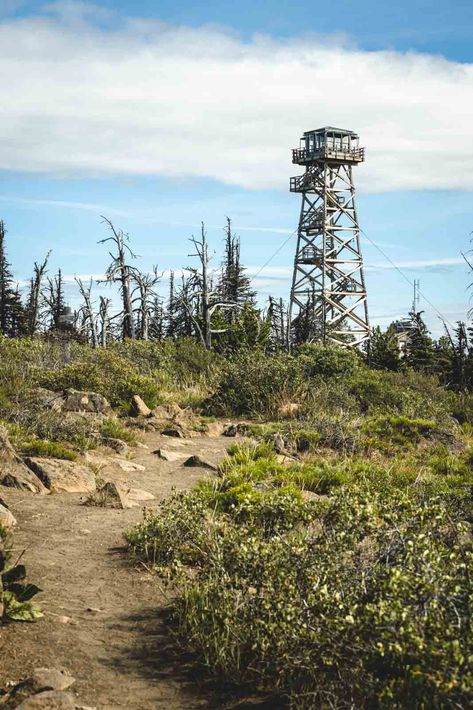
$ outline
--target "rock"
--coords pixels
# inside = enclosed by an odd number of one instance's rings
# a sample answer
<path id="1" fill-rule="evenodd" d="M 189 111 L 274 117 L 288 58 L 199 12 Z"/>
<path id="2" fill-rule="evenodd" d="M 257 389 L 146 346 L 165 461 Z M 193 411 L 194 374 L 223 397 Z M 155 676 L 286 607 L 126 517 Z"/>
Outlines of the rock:
<path id="1" fill-rule="evenodd" d="M 135 507 L 139 504 L 128 496 L 128 490 L 127 486 L 118 482 L 107 481 L 94 493 L 87 499 L 86 504 L 87 505 L 110 508 L 125 509 Z"/>
<path id="2" fill-rule="evenodd" d="M 17 522 L 15 518 L 6 505 L 2 503 L 0 498 L 0 526 L 7 530 L 11 528 L 17 524 Z"/>
<path id="3" fill-rule="evenodd" d="M 178 452 L 171 451 L 163 449 L 158 449 L 152 452 L 156 455 L 161 459 L 170 462 L 177 461 L 181 459 L 186 457 L 187 455 L 186 453 Z"/>
<path id="4" fill-rule="evenodd" d="M 89 412 L 98 414 L 109 415 L 113 414 L 112 408 L 107 399 L 98 393 L 73 390 L 69 389 L 64 392 L 64 403 L 62 409 L 67 412 Z"/>
<path id="5" fill-rule="evenodd" d="M 165 428 L 161 433 L 165 436 L 173 437 L 178 438 L 189 438 L 189 433 L 183 429 L 180 425 L 175 425 L 177 426 L 169 427 Z"/>
<path id="6" fill-rule="evenodd" d="M 22 460 L 15 452 L 9 440 L 7 431 L 5 427 L 0 424 L 0 483 L 5 486 L 26 490 L 33 493 L 46 494 L 49 492 L 35 474 L 29 470 Z"/>
<path id="7" fill-rule="evenodd" d="M 128 496 L 133 500 L 140 501 L 140 502 L 149 500 L 153 500 L 155 497 L 154 495 L 144 490 L 135 488 L 130 488 L 128 491 Z"/>
<path id="8" fill-rule="evenodd" d="M 34 688 L 34 692 L 36 693 L 48 690 L 64 691 L 73 685 L 75 681 L 75 678 L 63 669 L 37 668 L 33 672 L 29 680 Z"/>
<path id="9" fill-rule="evenodd" d="M 74 698 L 71 694 L 61 691 L 51 690 L 53 691 L 45 691 L 30 697 L 23 701 L 17 708 L 19 710 L 75 710 L 76 706 Z"/>
<path id="10" fill-rule="evenodd" d="M 205 429 L 204 434 L 209 437 L 217 437 L 223 435 L 223 434 L 227 426 L 222 422 L 209 422 L 205 424 Z"/>
<path id="11" fill-rule="evenodd" d="M 279 416 L 283 418 L 292 418 L 296 416 L 300 409 L 300 404 L 293 402 L 289 402 L 284 404 L 279 407 L 278 412 Z"/>
<path id="12" fill-rule="evenodd" d="M 217 471 L 218 467 L 210 462 L 201 458 L 199 455 L 192 455 L 185 461 L 183 465 L 187 467 L 196 467 L 208 469 L 213 471 Z"/>
<path id="13" fill-rule="evenodd" d="M 133 395 L 131 402 L 131 408 L 133 416 L 149 417 L 152 416 L 152 412 L 145 403 L 142 398 L 138 395 Z"/>
<path id="14" fill-rule="evenodd" d="M 75 683 L 75 678 L 63 669 L 36 668 L 33 672 L 31 676 L 15 685 L 8 694 L 8 705 L 16 707 L 26 707 L 55 708 L 70 707 L 70 705 L 63 706 L 55 704 L 58 695 L 68 695 L 62 692 L 66 690 Z M 36 705 L 26 704 L 35 698 L 39 698 L 39 696 L 43 696 L 40 700 L 42 704 Z M 56 695 L 45 695 L 48 693 L 53 693 Z"/>
<path id="15" fill-rule="evenodd" d="M 78 463 L 61 459 L 28 457 L 25 461 L 29 468 L 39 477 L 46 487 L 53 493 L 61 492 L 74 493 L 89 493 L 96 490 L 96 484 L 93 472 L 88 468 Z"/>
<path id="16" fill-rule="evenodd" d="M 248 432 L 248 423 L 242 422 L 237 422 L 239 423 L 234 423 L 227 426 L 223 432 L 223 436 L 231 437 L 235 437 L 239 435 L 245 436 Z"/>
<path id="17" fill-rule="evenodd" d="M 122 470 L 126 472 L 145 471 L 146 467 L 133 461 L 124 459 L 118 459 L 118 458 L 114 460 Z"/>
<path id="18" fill-rule="evenodd" d="M 127 454 L 129 450 L 127 443 L 120 439 L 116 438 L 107 438 L 103 441 L 105 445 L 113 450 L 117 453 L 123 455 Z"/>
<path id="19" fill-rule="evenodd" d="M 34 406 L 49 409 L 53 411 L 62 411 L 65 400 L 62 393 L 55 392 L 44 388 L 39 387 L 29 391 L 29 400 Z"/>
<path id="20" fill-rule="evenodd" d="M 166 404 L 157 406 L 152 412 L 153 417 L 159 420 L 163 420 L 164 421 L 168 420 L 172 420 L 182 412 L 182 409 L 176 404 Z"/>
<path id="21" fill-rule="evenodd" d="M 125 484 L 113 481 L 107 481 L 86 501 L 86 505 L 93 505 L 103 507 L 126 509 L 138 506 L 140 502 L 154 499 L 154 496 L 150 493 L 141 489 L 130 488 Z"/>
<path id="22" fill-rule="evenodd" d="M 46 495 L 50 492 L 36 475 L 25 466 L 22 466 L 17 469 L 3 475 L 1 479 L 1 484 L 8 487 L 16 488 L 37 494 Z"/>

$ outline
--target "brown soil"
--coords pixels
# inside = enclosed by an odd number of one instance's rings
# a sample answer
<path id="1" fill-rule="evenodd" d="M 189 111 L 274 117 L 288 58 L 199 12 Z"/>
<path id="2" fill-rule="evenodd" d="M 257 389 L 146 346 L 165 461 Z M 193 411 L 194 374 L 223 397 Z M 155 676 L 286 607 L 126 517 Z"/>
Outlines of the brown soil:
<path id="1" fill-rule="evenodd" d="M 23 558 L 31 581 L 38 584 L 44 591 L 38 597 L 46 617 L 34 624 L 11 623 L 0 630 L 0 688 L 27 676 L 34 667 L 64 667 L 77 679 L 73 688 L 79 704 L 99 708 L 194 708 L 212 705 L 222 707 L 192 676 L 192 667 L 176 654 L 171 637 L 161 617 L 167 601 L 155 578 L 143 568 L 138 569 L 130 563 L 124 547 L 123 530 L 142 519 L 142 508 L 123 510 L 87 507 L 81 504 L 85 497 L 77 494 L 33 495 L 3 487 L 1 494 L 18 520 L 18 525 L 12 539 L 18 554 L 25 550 Z M 132 459 L 146 467 L 145 471 L 126 473 L 115 466 L 107 466 L 100 475 L 104 478 L 123 481 L 154 494 L 156 499 L 146 504 L 151 509 L 174 489 L 186 489 L 201 478 L 213 474 L 203 469 L 183 467 L 181 462 L 165 462 L 151 452 L 158 448 L 197 454 L 215 463 L 223 457 L 229 439 L 204 437 L 183 441 L 150 433 L 146 438 L 148 449 L 137 448 Z"/>

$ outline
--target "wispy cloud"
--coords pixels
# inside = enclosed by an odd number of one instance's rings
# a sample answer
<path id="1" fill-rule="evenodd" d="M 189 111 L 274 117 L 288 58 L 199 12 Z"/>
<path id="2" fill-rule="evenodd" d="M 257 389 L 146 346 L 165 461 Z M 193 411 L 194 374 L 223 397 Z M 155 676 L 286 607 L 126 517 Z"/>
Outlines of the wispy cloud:
<path id="1" fill-rule="evenodd" d="M 50 5 L 47 13 L 0 22 L 0 74 L 2 82 L 2 111 L 0 115 L 0 168 L 63 175 L 160 175 L 172 178 L 199 176 L 249 188 L 284 188 L 292 170 L 289 151 L 303 130 L 325 124 L 337 124 L 358 130 L 368 150 L 366 164 L 357 170 L 359 186 L 372 191 L 431 188 L 473 189 L 473 65 L 456 63 L 432 55 L 394 52 L 369 52 L 353 48 L 336 36 L 331 43 L 319 36 L 281 41 L 258 35 L 249 43 L 213 27 L 192 28 L 124 18 L 108 22 L 100 6 L 68 1 Z M 305 96 L 295 111 L 294 97 Z"/>
<path id="2" fill-rule="evenodd" d="M 450 271 L 454 268 L 460 265 L 465 265 L 463 257 L 438 257 L 440 258 L 426 259 L 402 260 L 392 262 L 391 264 L 388 260 L 374 264 L 366 264 L 366 271 L 373 271 L 392 270 L 397 268 L 403 271 L 412 271 L 425 270 L 435 272 L 443 272 Z"/>
<path id="3" fill-rule="evenodd" d="M 74 209 L 92 212 L 99 215 L 103 213 L 125 217 L 129 216 L 129 212 L 100 204 L 58 200 L 31 198 L 27 198 L 5 195 L 0 195 L 1 201 L 30 206 L 38 206 L 53 207 L 69 209 Z"/>

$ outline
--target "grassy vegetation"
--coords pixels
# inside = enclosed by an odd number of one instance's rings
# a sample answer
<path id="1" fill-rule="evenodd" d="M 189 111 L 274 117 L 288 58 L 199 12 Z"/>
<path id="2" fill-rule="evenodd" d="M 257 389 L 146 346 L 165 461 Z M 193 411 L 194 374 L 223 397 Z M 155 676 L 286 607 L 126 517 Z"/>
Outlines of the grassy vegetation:
<path id="1" fill-rule="evenodd" d="M 126 415 L 132 395 L 139 394 L 149 406 L 173 402 L 196 409 L 203 430 L 218 417 L 245 418 L 238 425 L 249 441 L 232 446 L 217 475 L 186 493 L 175 494 L 126 535 L 133 554 L 151 564 L 175 588 L 172 616 L 178 636 L 216 677 L 284 698 L 296 708 L 331 707 L 468 708 L 473 702 L 471 603 L 472 575 L 473 397 L 448 390 L 433 376 L 405 369 L 398 372 L 372 371 L 356 353 L 308 345 L 295 355 L 281 354 L 269 357 L 260 352 L 242 350 L 227 358 L 200 348 L 194 341 L 136 342 L 113 343 L 107 351 L 37 339 L 0 341 L 0 419 L 7 424 L 12 441 L 19 453 L 71 457 L 107 438 L 119 438 L 133 445 L 137 438 L 124 419 L 111 417 L 98 425 L 36 406 L 30 392 L 39 386 L 57 390 L 75 388 L 104 394 L 119 415 Z"/>
<path id="2" fill-rule="evenodd" d="M 177 595 L 172 607 L 172 619 L 179 636 L 216 676 L 286 698 L 295 707 L 469 707 L 473 698 L 471 601 L 473 564 L 472 542 L 471 473 L 464 473 L 462 480 L 446 481 L 441 470 L 420 481 L 415 468 L 370 464 L 361 460 L 319 461 L 288 467 L 280 466 L 268 445 L 232 447 L 217 479 L 201 483 L 194 491 L 173 495 L 155 515 L 148 514 L 142 524 L 126 532 L 133 554 L 155 565 L 159 573 L 174 583 Z M 305 499 L 303 490 L 313 490 L 327 495 Z"/>

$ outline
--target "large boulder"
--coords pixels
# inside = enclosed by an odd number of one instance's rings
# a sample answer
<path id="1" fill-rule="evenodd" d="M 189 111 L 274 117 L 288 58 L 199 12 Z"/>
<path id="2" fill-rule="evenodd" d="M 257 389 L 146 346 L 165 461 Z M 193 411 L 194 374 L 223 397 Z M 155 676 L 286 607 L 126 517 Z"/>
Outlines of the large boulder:
<path id="1" fill-rule="evenodd" d="M 95 476 L 91 470 L 85 466 L 75 462 L 59 459 L 32 457 L 28 457 L 25 461 L 28 466 L 39 478 L 51 493 L 63 492 L 72 493 L 90 493 L 96 490 Z"/>
<path id="2" fill-rule="evenodd" d="M 5 486 L 17 488 L 34 493 L 45 494 L 49 492 L 38 477 L 31 471 L 27 467 L 19 456 L 15 452 L 10 442 L 6 428 L 0 424 L 0 483 Z"/>

